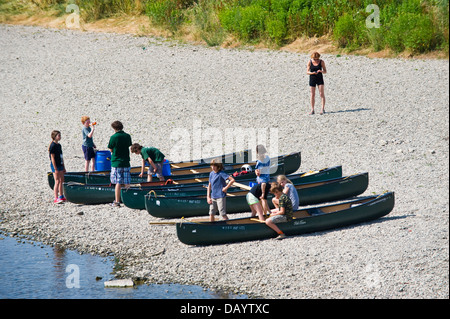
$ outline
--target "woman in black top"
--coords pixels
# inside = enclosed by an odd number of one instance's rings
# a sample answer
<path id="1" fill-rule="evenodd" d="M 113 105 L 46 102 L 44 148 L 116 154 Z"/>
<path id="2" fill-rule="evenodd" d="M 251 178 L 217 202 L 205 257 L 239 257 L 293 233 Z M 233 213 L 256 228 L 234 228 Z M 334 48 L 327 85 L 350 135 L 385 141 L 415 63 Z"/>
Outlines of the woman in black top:
<path id="1" fill-rule="evenodd" d="M 318 86 L 320 95 L 322 102 L 322 106 L 320 114 L 325 114 L 325 104 L 324 85 L 323 74 L 327 73 L 326 69 L 325 62 L 320 59 L 320 55 L 318 52 L 314 52 L 311 56 L 311 60 L 307 63 L 307 74 L 310 75 L 309 83 L 311 92 L 311 112 L 308 114 L 314 114 L 315 96 L 316 86 Z"/>

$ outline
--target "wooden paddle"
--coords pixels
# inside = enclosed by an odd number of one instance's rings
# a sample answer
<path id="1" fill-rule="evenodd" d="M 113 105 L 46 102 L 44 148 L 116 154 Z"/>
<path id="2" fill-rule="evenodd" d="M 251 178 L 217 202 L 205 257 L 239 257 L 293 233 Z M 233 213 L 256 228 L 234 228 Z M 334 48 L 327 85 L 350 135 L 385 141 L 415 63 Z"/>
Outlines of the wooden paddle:
<path id="1" fill-rule="evenodd" d="M 251 187 L 247 185 L 235 182 L 234 181 L 233 185 L 245 190 L 251 190 Z"/>
<path id="2" fill-rule="evenodd" d="M 204 222 L 208 222 L 210 221 L 209 217 L 207 218 L 197 218 L 199 219 L 186 220 L 182 219 L 182 221 L 150 221 L 149 224 L 152 225 L 174 225 L 176 224 L 184 221 L 189 222 L 198 222 L 196 223 Z"/>
<path id="3" fill-rule="evenodd" d="M 165 222 L 151 221 L 148 223 L 151 225 L 174 225 L 180 222 L 176 221 L 169 221 Z"/>

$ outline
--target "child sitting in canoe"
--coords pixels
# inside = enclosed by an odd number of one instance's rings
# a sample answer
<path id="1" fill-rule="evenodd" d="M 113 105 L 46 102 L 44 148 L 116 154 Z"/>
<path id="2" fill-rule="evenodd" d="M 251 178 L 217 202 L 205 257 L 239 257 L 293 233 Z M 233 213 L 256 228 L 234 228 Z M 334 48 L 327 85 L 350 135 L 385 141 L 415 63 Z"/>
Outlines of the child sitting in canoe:
<path id="1" fill-rule="evenodd" d="M 142 165 L 141 172 L 139 176 L 141 178 L 144 174 L 144 169 L 146 161 L 150 164 L 147 180 L 148 182 L 152 182 L 152 177 L 154 173 L 161 182 L 165 180 L 162 172 L 163 170 L 163 164 L 165 156 L 158 148 L 152 147 L 145 148 L 138 143 L 134 143 L 131 147 L 131 152 L 138 155 L 141 155 L 142 159 Z"/>
<path id="2" fill-rule="evenodd" d="M 277 181 L 283 188 L 283 193 L 287 195 L 290 199 L 292 203 L 292 205 L 293 211 L 298 210 L 299 204 L 299 200 L 298 193 L 295 187 L 291 181 L 284 175 L 280 175 L 277 177 Z M 279 207 L 279 201 L 275 196 L 272 200 L 272 202 L 275 207 L 276 208 L 271 211 L 276 211 Z"/>
<path id="3" fill-rule="evenodd" d="M 284 233 L 276 225 L 276 223 L 280 223 L 287 222 L 292 220 L 293 214 L 292 203 L 290 199 L 287 195 L 283 193 L 283 186 L 275 182 L 271 184 L 270 192 L 277 198 L 279 207 L 276 211 L 272 211 L 268 219 L 266 219 L 266 225 L 273 229 L 278 235 L 277 239 L 282 239 L 286 237 Z"/>
<path id="4" fill-rule="evenodd" d="M 213 159 L 211 162 L 211 168 L 212 170 L 209 176 L 209 182 L 207 190 L 207 201 L 210 206 L 210 210 L 209 213 L 211 222 L 215 220 L 214 216 L 218 211 L 223 219 L 227 220 L 228 218 L 226 214 L 226 193 L 228 189 L 235 181 L 233 177 L 226 174 L 223 170 L 223 165 L 220 159 Z M 229 180 L 229 183 L 227 184 L 226 180 Z"/>

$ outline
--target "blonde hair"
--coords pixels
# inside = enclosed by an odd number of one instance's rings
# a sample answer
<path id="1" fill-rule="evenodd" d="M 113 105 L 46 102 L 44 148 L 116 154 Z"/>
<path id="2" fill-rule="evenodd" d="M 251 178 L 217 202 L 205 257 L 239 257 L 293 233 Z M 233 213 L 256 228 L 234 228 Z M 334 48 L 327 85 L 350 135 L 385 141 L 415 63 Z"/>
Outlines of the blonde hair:
<path id="1" fill-rule="evenodd" d="M 277 180 L 277 181 L 282 182 L 280 181 L 285 181 L 287 183 L 293 184 L 292 181 L 291 181 L 284 175 L 278 175 Z"/>
<path id="2" fill-rule="evenodd" d="M 317 52 L 313 52 L 311 55 L 311 58 L 314 59 L 319 59 L 321 55 Z"/>
<path id="3" fill-rule="evenodd" d="M 82 124 L 83 124 L 88 120 L 91 118 L 87 116 L 82 116 L 81 119 Z"/>

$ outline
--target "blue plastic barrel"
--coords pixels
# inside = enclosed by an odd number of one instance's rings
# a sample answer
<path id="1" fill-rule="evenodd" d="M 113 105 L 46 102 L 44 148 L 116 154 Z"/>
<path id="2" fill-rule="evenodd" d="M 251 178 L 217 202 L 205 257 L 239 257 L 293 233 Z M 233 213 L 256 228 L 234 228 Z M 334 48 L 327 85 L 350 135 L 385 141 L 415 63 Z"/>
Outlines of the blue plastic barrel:
<path id="1" fill-rule="evenodd" d="M 164 159 L 163 164 L 162 172 L 163 176 L 170 176 L 171 174 L 171 169 L 169 161 L 166 159 Z M 145 166 L 149 166 L 151 165 L 147 162 L 146 162 Z M 153 177 L 156 177 L 156 174 L 153 174 Z"/>
<path id="2" fill-rule="evenodd" d="M 102 150 L 96 152 L 96 156 L 95 169 L 97 171 L 107 171 L 111 170 L 111 152 L 108 150 Z"/>
<path id="3" fill-rule="evenodd" d="M 163 162 L 163 166 L 162 170 L 163 176 L 170 176 L 171 174 L 171 169 L 169 161 L 166 158 Z"/>

